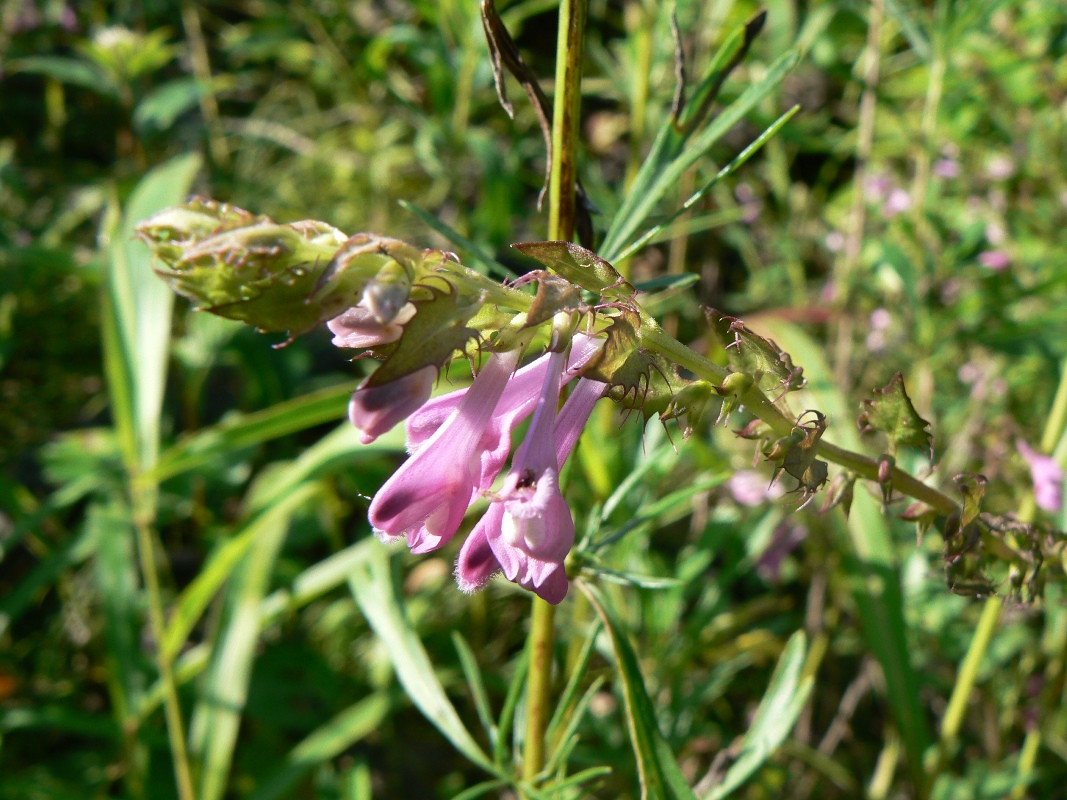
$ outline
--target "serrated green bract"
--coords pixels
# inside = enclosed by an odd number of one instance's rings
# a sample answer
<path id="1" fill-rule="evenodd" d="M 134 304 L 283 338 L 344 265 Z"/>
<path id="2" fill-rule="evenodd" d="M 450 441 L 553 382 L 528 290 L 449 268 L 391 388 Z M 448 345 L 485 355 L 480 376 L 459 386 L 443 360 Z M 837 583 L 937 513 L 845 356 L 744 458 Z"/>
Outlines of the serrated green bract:
<path id="1" fill-rule="evenodd" d="M 404 326 L 404 333 L 384 361 L 367 382 L 367 386 L 380 386 L 430 365 L 440 368 L 457 350 L 462 351 L 470 341 L 478 336 L 477 331 L 466 324 L 481 306 L 482 298 L 461 297 L 452 287 L 450 291 L 422 285 L 411 299 L 417 312 Z"/>
<path id="2" fill-rule="evenodd" d="M 864 410 L 858 418 L 859 430 L 864 433 L 875 431 L 883 432 L 889 438 L 891 454 L 899 446 L 906 445 L 925 450 L 932 456 L 933 442 L 928 421 L 919 416 L 906 392 L 902 374 L 898 371 L 884 388 L 874 390 L 872 399 L 863 400 Z"/>
<path id="3" fill-rule="evenodd" d="M 798 489 L 806 501 L 826 482 L 828 475 L 828 466 L 826 462 L 816 458 L 817 446 L 827 426 L 825 416 L 818 412 L 807 412 L 814 415 L 814 420 L 804 424 L 798 422 L 790 434 L 779 439 L 771 444 L 764 452 L 765 458 L 775 464 L 774 478 L 784 471 L 798 481 Z"/>
<path id="4" fill-rule="evenodd" d="M 634 288 L 626 282 L 613 266 L 590 251 L 574 243 L 558 241 L 518 243 L 511 245 L 518 251 L 548 267 L 562 277 L 590 291 L 602 294 L 609 297 L 632 297 L 635 292 Z"/>
<path id="5" fill-rule="evenodd" d="M 688 382 L 678 376 L 675 367 L 661 355 L 641 346 L 640 317 L 636 312 L 623 311 L 606 330 L 607 340 L 599 353 L 591 359 L 582 374 L 588 378 L 606 383 L 610 386 L 609 395 L 628 409 L 640 409 L 646 421 L 654 414 L 665 412 L 671 400 Z"/>
<path id="6" fill-rule="evenodd" d="M 723 346 L 731 365 L 736 371 L 751 374 L 761 390 L 779 395 L 802 388 L 805 383 L 802 368 L 794 365 L 789 354 L 784 352 L 774 341 L 751 332 L 741 320 L 724 314 L 712 308 L 704 308 L 705 314 L 713 330 Z"/>

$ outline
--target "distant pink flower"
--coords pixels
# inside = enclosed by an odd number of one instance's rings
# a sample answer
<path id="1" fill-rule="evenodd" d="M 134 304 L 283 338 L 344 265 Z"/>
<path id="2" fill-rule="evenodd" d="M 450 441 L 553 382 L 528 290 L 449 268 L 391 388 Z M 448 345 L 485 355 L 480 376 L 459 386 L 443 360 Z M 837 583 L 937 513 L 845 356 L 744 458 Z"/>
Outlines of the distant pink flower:
<path id="1" fill-rule="evenodd" d="M 1010 256 L 1004 250 L 988 250 L 980 253 L 977 258 L 980 265 L 997 272 L 1003 271 L 1009 267 L 1011 262 Z"/>
<path id="2" fill-rule="evenodd" d="M 348 409 L 350 421 L 361 433 L 360 439 L 363 444 L 369 444 L 424 405 L 429 398 L 437 375 L 437 367 L 429 365 L 393 381 L 377 386 L 368 386 L 366 381 L 352 394 Z"/>
<path id="3" fill-rule="evenodd" d="M 989 161 L 986 166 L 986 173 L 989 178 L 996 181 L 1009 179 L 1015 172 L 1015 163 L 1011 158 L 1005 155 L 995 155 Z"/>
<path id="4" fill-rule="evenodd" d="M 886 218 L 890 218 L 908 210 L 912 204 L 911 198 L 907 191 L 901 188 L 894 188 L 887 197 L 883 206 L 883 214 Z"/>
<path id="5" fill-rule="evenodd" d="M 1064 478 L 1064 470 L 1054 458 L 1034 450 L 1020 438 L 1016 443 L 1019 451 L 1028 462 L 1031 472 L 1034 488 L 1035 500 L 1038 507 L 1046 511 L 1057 512 L 1061 510 Z"/>
<path id="6" fill-rule="evenodd" d="M 726 483 L 733 499 L 741 505 L 750 506 L 757 506 L 782 496 L 784 492 L 779 482 L 770 483 L 766 477 L 753 470 L 737 470 Z"/>
<path id="7" fill-rule="evenodd" d="M 935 175 L 942 178 L 949 179 L 957 177 L 959 173 L 959 166 L 958 162 L 950 158 L 941 158 L 934 163 L 933 167 L 933 171 Z"/>

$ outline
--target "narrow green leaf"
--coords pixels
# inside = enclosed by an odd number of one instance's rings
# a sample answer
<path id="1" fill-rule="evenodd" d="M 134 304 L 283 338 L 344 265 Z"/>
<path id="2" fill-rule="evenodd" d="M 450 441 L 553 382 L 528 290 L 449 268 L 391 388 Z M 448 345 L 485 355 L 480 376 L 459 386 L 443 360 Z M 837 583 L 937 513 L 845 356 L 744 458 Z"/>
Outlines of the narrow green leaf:
<path id="1" fill-rule="evenodd" d="M 268 441 L 328 422 L 341 419 L 345 416 L 348 402 L 355 385 L 346 383 L 313 392 L 253 413 L 229 416 L 218 424 L 201 430 L 183 439 L 162 453 L 152 475 L 159 482 L 212 462 L 222 454 Z"/>
<path id="2" fill-rule="evenodd" d="M 569 676 L 566 684 L 546 729 L 545 740 L 553 744 L 560 740 L 557 734 L 559 727 L 571 718 L 582 680 L 586 672 L 594 647 L 597 636 L 601 629 L 601 624 L 598 619 L 591 626 Z"/>
<path id="3" fill-rule="evenodd" d="M 778 85 L 799 60 L 799 52 L 793 49 L 779 57 L 769 68 L 762 81 L 749 87 L 740 96 L 713 119 L 709 125 L 691 138 L 681 152 L 659 168 L 647 187 L 634 185 L 630 193 L 635 200 L 624 205 L 615 218 L 600 250 L 603 257 L 609 261 L 616 260 L 634 234 L 668 192 L 678 185 L 682 175 L 708 152 L 712 146 Z M 669 119 L 664 126 L 672 125 Z"/>
<path id="4" fill-rule="evenodd" d="M 206 92 L 201 89 L 201 85 L 195 78 L 185 77 L 163 83 L 155 87 L 140 101 L 134 110 L 133 117 L 134 126 L 140 131 L 153 130 L 162 131 L 170 128 L 180 115 L 197 107 L 200 99 Z"/>
<path id="5" fill-rule="evenodd" d="M 120 91 L 104 72 L 91 63 L 85 60 L 60 56 L 29 56 L 9 61 L 6 69 L 10 74 L 18 72 L 45 76 L 64 83 L 80 87 L 117 100 Z"/>
<path id="6" fill-rule="evenodd" d="M 227 600 L 228 612 L 222 626 L 202 695 L 194 710 L 189 731 L 191 750 L 201 766 L 199 800 L 218 800 L 225 795 L 240 723 L 247 698 L 255 650 L 260 630 L 260 605 L 267 591 L 276 559 L 288 531 L 289 515 L 284 515 L 262 527 L 242 564 L 235 583 L 230 587 Z"/>
<path id="7" fill-rule="evenodd" d="M 662 221 L 648 230 L 616 256 L 610 254 L 610 259 L 616 261 L 623 260 L 656 238 L 675 220 L 702 200 L 713 187 L 738 169 L 766 144 L 800 109 L 800 105 L 795 105 L 777 119 L 709 181 Z M 699 277 L 694 275 L 694 280 Z"/>
<path id="8" fill-rule="evenodd" d="M 702 800 L 722 800 L 738 788 L 769 760 L 790 734 L 811 692 L 813 681 L 811 677 L 800 680 L 806 653 L 806 638 L 803 631 L 798 631 L 791 636 L 784 649 L 751 725 L 742 741 L 740 753 L 723 778 Z"/>
<path id="9" fill-rule="evenodd" d="M 461 665 L 471 693 L 479 719 L 486 733 L 491 746 L 495 745 L 497 731 L 492 716 L 487 694 L 481 672 L 478 666 L 476 657 L 466 640 L 458 630 L 452 630 L 452 636 L 453 644 L 456 649 L 460 659 Z"/>
<path id="10" fill-rule="evenodd" d="M 311 566 L 295 578 L 290 588 L 277 590 L 265 598 L 260 605 L 259 619 L 261 630 L 284 616 L 304 606 L 344 583 L 356 565 L 367 559 L 382 544 L 373 537 L 361 541 L 334 554 Z M 210 650 L 208 644 L 201 644 L 183 651 L 174 666 L 175 681 L 179 685 L 186 683 L 200 674 L 209 662 Z M 164 697 L 162 684 L 157 681 L 144 696 L 136 718 L 140 723 L 161 705 Z"/>
<path id="11" fill-rule="evenodd" d="M 279 529 L 284 530 L 294 512 L 321 489 L 316 485 L 309 483 L 279 497 L 278 501 L 250 521 L 233 535 L 212 555 L 193 581 L 182 591 L 172 613 L 161 644 L 161 656 L 168 659 L 174 658 L 184 645 L 189 635 L 223 583 L 230 577 L 250 552 L 265 539 L 270 541 Z"/>
<path id="12" fill-rule="evenodd" d="M 104 613 L 108 668 L 107 675 L 110 696 L 117 721 L 124 724 L 140 705 L 147 678 L 140 639 L 142 616 L 139 594 L 137 557 L 134 546 L 135 536 L 128 509 L 114 501 L 106 506 L 97 504 L 91 505 L 84 523 L 95 543 L 94 574 Z"/>
<path id="13" fill-rule="evenodd" d="M 436 676 L 428 654 L 405 615 L 394 583 L 387 552 L 383 547 L 364 563 L 359 565 L 349 578 L 349 587 L 368 621 L 389 652 L 398 679 L 412 701 L 428 720 L 469 760 L 492 774 L 500 773 L 484 753 L 463 724 Z"/>
<path id="14" fill-rule="evenodd" d="M 508 685 L 508 689 L 497 725 L 498 735 L 494 752 L 494 762 L 502 767 L 505 763 L 507 756 L 507 748 L 511 732 L 515 722 L 515 716 L 521 694 L 524 687 L 529 665 L 529 649 L 525 647 L 518 656 L 512 678 Z"/>
<path id="15" fill-rule="evenodd" d="M 291 797 L 293 788 L 306 774 L 317 766 L 340 755 L 344 751 L 376 730 L 388 715 L 390 703 L 385 693 L 378 693 L 370 696 L 351 706 L 311 733 L 290 752 L 279 770 L 250 796 L 249 800 L 274 800 L 280 797 Z"/>
<path id="16" fill-rule="evenodd" d="M 199 154 L 186 154 L 172 159 L 149 172 L 135 187 L 124 210 L 122 221 L 110 246 L 111 266 L 107 274 L 111 305 L 130 380 L 138 462 L 140 469 L 151 469 L 158 455 L 160 419 L 168 358 L 174 293 L 153 273 L 151 250 L 135 236 L 137 222 L 167 207 L 174 205 L 189 193 L 194 179 L 201 166 Z"/>
<path id="17" fill-rule="evenodd" d="M 400 206 L 417 217 L 427 225 L 453 244 L 466 252 L 472 259 L 476 263 L 484 269 L 486 274 L 496 273 L 500 278 L 511 279 L 517 277 L 516 273 L 508 267 L 483 251 L 478 245 L 420 207 L 405 200 L 398 200 Z"/>
<path id="18" fill-rule="evenodd" d="M 627 722 L 640 776 L 642 800 L 695 800 L 695 795 L 685 779 L 677 762 L 657 726 L 654 709 L 646 689 L 635 652 L 625 632 L 604 601 L 597 589 L 586 581 L 576 581 L 578 585 L 594 607 L 609 634 L 623 688 Z"/>

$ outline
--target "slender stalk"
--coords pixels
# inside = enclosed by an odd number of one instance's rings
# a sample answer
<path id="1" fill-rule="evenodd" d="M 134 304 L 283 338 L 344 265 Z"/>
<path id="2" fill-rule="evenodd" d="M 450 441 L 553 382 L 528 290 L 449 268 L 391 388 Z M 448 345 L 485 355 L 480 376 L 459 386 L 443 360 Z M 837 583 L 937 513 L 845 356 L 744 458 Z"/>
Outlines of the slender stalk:
<path id="1" fill-rule="evenodd" d="M 173 760 L 179 800 L 196 800 L 186 744 L 184 726 L 177 689 L 170 658 L 161 647 L 165 631 L 165 621 L 152 532 L 153 500 L 154 485 L 149 485 L 144 478 L 134 475 L 131 479 L 133 517 L 139 560 L 148 599 L 149 622 L 153 638 L 156 643 L 156 658 L 164 697 L 163 704 L 169 743 Z"/>
<path id="2" fill-rule="evenodd" d="M 575 189 L 577 170 L 577 143 L 579 126 L 581 69 L 588 0 L 561 0 L 557 46 L 555 92 L 553 112 L 551 171 L 549 187 L 549 240 L 573 240 L 575 227 Z M 531 623 L 528 641 L 530 665 L 527 686 L 526 722 L 523 764 L 523 778 L 532 782 L 545 766 L 545 733 L 550 715 L 549 711 L 554 628 L 555 607 L 535 595 L 533 599 Z"/>
<path id="3" fill-rule="evenodd" d="M 527 682 L 527 697 L 525 737 L 523 759 L 523 779 L 532 782 L 545 766 L 545 733 L 551 713 L 550 704 L 551 674 L 553 657 L 555 607 L 534 594 L 532 607 L 531 626 L 528 639 L 529 655 L 529 670 Z"/>
<path id="4" fill-rule="evenodd" d="M 549 187 L 549 240 L 573 240 L 576 214 L 575 203 L 575 189 L 577 166 L 577 144 L 580 115 L 580 87 L 584 37 L 588 0 L 561 0 L 558 34 L 552 136 L 552 168 Z"/>

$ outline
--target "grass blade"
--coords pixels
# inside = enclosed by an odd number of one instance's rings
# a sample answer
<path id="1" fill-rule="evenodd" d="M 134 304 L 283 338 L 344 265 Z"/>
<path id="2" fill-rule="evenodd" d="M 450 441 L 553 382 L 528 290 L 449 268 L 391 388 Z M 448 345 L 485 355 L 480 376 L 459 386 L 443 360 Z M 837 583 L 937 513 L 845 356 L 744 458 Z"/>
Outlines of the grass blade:
<path id="1" fill-rule="evenodd" d="M 696 800 L 695 795 L 685 779 L 677 762 L 657 726 L 654 709 L 646 689 L 635 652 L 620 624 L 609 609 L 597 589 L 585 581 L 577 581 L 578 585 L 594 607 L 609 634 L 623 688 L 627 722 L 640 776 L 642 800 Z"/>
<path id="2" fill-rule="evenodd" d="M 803 631 L 798 631 L 791 636 L 784 649 L 751 725 L 742 742 L 740 754 L 726 773 L 722 782 L 713 788 L 702 800 L 721 800 L 731 794 L 753 775 L 774 754 L 791 732 L 811 692 L 813 680 L 810 676 L 801 682 L 800 677 L 806 654 L 806 638 Z"/>
<path id="3" fill-rule="evenodd" d="M 292 796 L 292 789 L 306 774 L 320 764 L 334 758 L 378 728 L 387 716 L 390 709 L 389 699 L 383 692 L 370 696 L 351 706 L 311 733 L 292 750 L 277 773 L 251 795 L 249 800 L 274 800 L 280 797 Z"/>
<path id="4" fill-rule="evenodd" d="M 349 578 L 349 587 L 368 621 L 389 652 L 398 680 L 419 710 L 453 745 L 456 749 L 473 763 L 493 774 L 499 774 L 497 769 L 483 752 L 463 724 L 436 676 L 428 654 L 405 615 L 396 591 L 387 553 L 384 547 L 375 551 L 371 557 L 357 568 Z"/>

